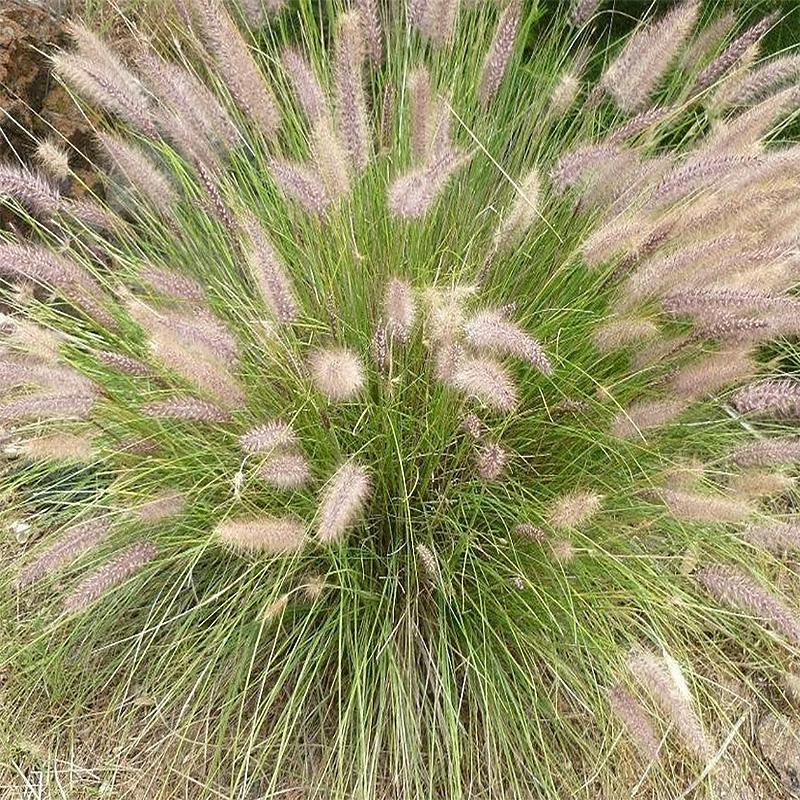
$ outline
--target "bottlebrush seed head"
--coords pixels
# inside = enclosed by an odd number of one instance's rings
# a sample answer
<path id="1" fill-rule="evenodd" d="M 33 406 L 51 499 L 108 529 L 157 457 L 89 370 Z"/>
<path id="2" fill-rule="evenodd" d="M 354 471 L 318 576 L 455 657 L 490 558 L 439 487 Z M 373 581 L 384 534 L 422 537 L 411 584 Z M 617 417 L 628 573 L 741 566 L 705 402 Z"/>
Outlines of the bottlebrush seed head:
<path id="1" fill-rule="evenodd" d="M 408 281 L 397 278 L 392 278 L 387 285 L 383 302 L 386 329 L 389 334 L 401 342 L 407 341 L 413 329 L 417 313 L 417 307 L 413 289 Z"/>
<path id="2" fill-rule="evenodd" d="M 485 107 L 494 99 L 506 72 L 511 57 L 522 16 L 522 0 L 511 0 L 500 16 L 494 37 L 484 61 L 480 81 L 479 96 L 482 103 Z"/>
<path id="3" fill-rule="evenodd" d="M 505 355 L 512 355 L 525 360 L 544 374 L 552 374 L 552 367 L 540 344 L 516 324 L 506 319 L 502 311 L 495 309 L 488 309 L 477 314 L 467 320 L 464 325 L 467 341 L 479 351 Z"/>
<path id="4" fill-rule="evenodd" d="M 800 623 L 795 612 L 790 609 L 743 570 L 737 567 L 721 564 L 711 564 L 696 571 L 694 578 L 711 596 L 724 605 L 747 612 L 757 618 L 796 645 L 800 643 Z"/>
<path id="5" fill-rule="evenodd" d="M 52 140 L 46 139 L 38 142 L 35 152 L 35 156 L 37 161 L 45 173 L 60 184 L 67 180 L 71 176 L 71 171 L 68 152 Z"/>
<path id="6" fill-rule="evenodd" d="M 353 399 L 361 391 L 365 384 L 365 377 L 363 367 L 358 356 L 353 350 L 343 347 L 333 347 L 316 351 L 309 357 L 309 366 L 313 382 L 316 388 L 332 402 L 341 402 Z"/>
<path id="7" fill-rule="evenodd" d="M 306 527 L 300 520 L 290 517 L 263 516 L 249 519 L 230 520 L 219 522 L 214 531 L 214 536 L 224 543 L 236 549 L 248 552 L 275 555 L 287 555 L 300 551 L 306 544 Z"/>
<path id="8" fill-rule="evenodd" d="M 578 490 L 557 499 L 550 510 L 549 519 L 551 525 L 556 528 L 563 529 L 575 528 L 587 524 L 594 517 L 601 507 L 603 498 L 600 494 L 587 490 Z"/>
<path id="9" fill-rule="evenodd" d="M 517 389 L 509 372 L 499 363 L 486 358 L 463 358 L 454 368 L 447 381 L 455 388 L 467 397 L 475 399 L 494 410 L 507 413 L 511 412 L 516 408 L 518 400 Z"/>
<path id="10" fill-rule="evenodd" d="M 142 541 L 134 544 L 86 578 L 65 600 L 64 606 L 66 613 L 75 613 L 85 608 L 110 590 L 137 572 L 148 562 L 155 558 L 157 551 L 155 545 L 150 542 Z"/>
<path id="11" fill-rule="evenodd" d="M 714 752 L 713 744 L 705 732 L 689 698 L 676 683 L 664 661 L 641 648 L 637 648 L 630 655 L 627 662 L 628 669 L 637 682 L 646 690 L 667 720 L 674 725 L 677 733 L 688 751 L 705 763 Z"/>
<path id="12" fill-rule="evenodd" d="M 347 530 L 355 524 L 364 511 L 371 491 L 370 480 L 366 471 L 362 466 L 351 460 L 341 465 L 331 477 L 321 493 L 317 512 L 316 527 L 318 538 L 323 544 L 340 540 Z"/>
<path id="13" fill-rule="evenodd" d="M 274 420 L 252 428 L 240 437 L 240 447 L 247 453 L 268 453 L 276 449 L 291 448 L 298 444 L 298 437 L 289 424 L 279 420 Z"/>
<path id="14" fill-rule="evenodd" d="M 620 684 L 610 689 L 608 694 L 610 707 L 615 715 L 625 727 L 639 751 L 649 762 L 657 759 L 659 754 L 659 739 L 654 726 L 645 709 L 631 693 Z"/>
<path id="15" fill-rule="evenodd" d="M 297 489 L 302 487 L 309 481 L 310 475 L 309 466 L 303 454 L 290 452 L 273 454 L 258 469 L 259 476 L 270 485 L 279 489 Z"/>
<path id="16" fill-rule="evenodd" d="M 501 446 L 495 443 L 490 443 L 479 448 L 476 455 L 476 461 L 479 476 L 485 481 L 496 481 L 501 479 L 505 473 L 509 458 L 509 454 L 507 450 Z"/>

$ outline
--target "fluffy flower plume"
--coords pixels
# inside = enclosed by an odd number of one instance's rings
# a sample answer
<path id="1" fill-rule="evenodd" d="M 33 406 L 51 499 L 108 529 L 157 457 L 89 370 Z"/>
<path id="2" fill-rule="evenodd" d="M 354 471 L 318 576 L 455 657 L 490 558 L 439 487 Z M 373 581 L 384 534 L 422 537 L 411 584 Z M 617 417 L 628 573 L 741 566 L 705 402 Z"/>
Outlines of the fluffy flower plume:
<path id="1" fill-rule="evenodd" d="M 713 752 L 713 745 L 703 729 L 689 698 L 676 683 L 663 661 L 647 651 L 637 649 L 629 656 L 627 664 L 631 673 L 636 680 L 650 695 L 666 719 L 672 723 L 687 750 L 704 762 L 708 760 Z"/>
<path id="2" fill-rule="evenodd" d="M 737 447 L 731 455 L 732 460 L 741 467 L 783 465 L 790 465 L 800 462 L 800 437 L 780 437 L 773 439 L 763 439 L 753 442 L 748 442 Z"/>
<path id="3" fill-rule="evenodd" d="M 361 391 L 365 383 L 365 377 L 363 367 L 359 358 L 351 349 L 343 347 L 335 347 L 316 351 L 310 356 L 309 363 L 312 379 L 317 389 L 334 403 L 352 399 Z"/>
<path id="4" fill-rule="evenodd" d="M 60 183 L 62 183 L 68 179 L 71 174 L 68 152 L 57 143 L 49 139 L 38 142 L 35 152 L 35 157 L 44 172 L 51 178 Z"/>
<path id="5" fill-rule="evenodd" d="M 652 320 L 627 318 L 610 320 L 598 327 L 593 336 L 593 342 L 600 352 L 611 352 L 617 349 L 632 346 L 637 346 L 659 334 L 659 328 Z"/>
<path id="6" fill-rule="evenodd" d="M 500 364 L 488 358 L 465 358 L 453 368 L 449 381 L 453 386 L 467 397 L 476 399 L 490 408 L 502 412 L 512 412 L 517 404 L 517 390 L 510 373 Z"/>
<path id="7" fill-rule="evenodd" d="M 626 112 L 638 111 L 645 105 L 675 58 L 678 51 L 692 29 L 697 18 L 699 7 L 696 0 L 687 0 L 670 11 L 659 21 L 641 29 L 631 37 L 622 52 L 610 66 L 603 77 L 602 84 L 613 96 L 620 109 Z"/>
<path id="8" fill-rule="evenodd" d="M 309 466 L 303 454 L 290 452 L 291 453 L 280 453 L 270 456 L 266 462 L 260 466 L 258 472 L 259 476 L 269 484 L 280 489 L 296 489 L 302 487 L 309 481 L 310 475 Z"/>
<path id="9" fill-rule="evenodd" d="M 306 528 L 298 519 L 290 517 L 279 517 L 265 516 L 249 519 L 223 521 L 216 526 L 213 534 L 221 541 L 237 549 L 255 553 L 263 553 L 277 555 L 284 555 L 299 552 L 306 544 Z"/>
<path id="10" fill-rule="evenodd" d="M 151 542 L 143 541 L 134 544 L 86 578 L 66 599 L 64 605 L 66 613 L 75 613 L 85 608 L 111 589 L 119 584 L 137 572 L 148 562 L 156 556 L 156 547 Z"/>
<path id="11" fill-rule="evenodd" d="M 673 375 L 669 382 L 670 391 L 680 398 L 698 398 L 713 395 L 724 389 L 752 377 L 758 371 L 758 365 L 748 350 L 726 350 L 706 357 L 681 369 Z"/>
<path id="12" fill-rule="evenodd" d="M 659 739 L 656 733 L 655 728 L 645 709 L 631 693 L 620 684 L 609 690 L 608 694 L 610 707 L 615 715 L 625 727 L 640 753 L 649 761 L 653 761 L 658 758 L 659 750 Z"/>
<path id="13" fill-rule="evenodd" d="M 540 182 L 538 170 L 533 169 L 522 180 L 513 203 L 502 219 L 494 235 L 495 246 L 499 249 L 506 249 L 514 246 L 520 242 L 537 217 Z"/>
<path id="14" fill-rule="evenodd" d="M 572 0 L 569 14 L 571 23 L 576 27 L 581 27 L 587 23 L 596 12 L 601 0 Z"/>
<path id="15" fill-rule="evenodd" d="M 522 15 L 522 0 L 512 0 L 501 13 L 493 39 L 483 64 L 479 89 L 479 96 L 483 105 L 488 105 L 496 95 L 506 72 L 513 50 Z"/>
<path id="16" fill-rule="evenodd" d="M 162 492 L 157 496 L 143 503 L 135 509 L 134 513 L 139 520 L 145 523 L 153 524 L 181 514 L 187 509 L 187 499 L 179 492 L 167 489 Z"/>
<path id="17" fill-rule="evenodd" d="M 409 220 L 420 219 L 425 215 L 444 190 L 453 174 L 466 163 L 466 157 L 460 151 L 447 149 L 421 168 L 412 171 L 398 178 L 390 185 L 388 195 L 388 206 L 395 216 Z"/>
<path id="18" fill-rule="evenodd" d="M 732 400 L 733 405 L 740 413 L 777 418 L 797 418 L 800 414 L 800 384 L 791 378 L 769 380 L 747 386 L 735 394 Z"/>
<path id="19" fill-rule="evenodd" d="M 675 489 L 663 489 L 658 491 L 658 496 L 672 516 L 685 521 L 713 524 L 732 523 L 743 521 L 754 514 L 754 507 L 746 501 L 738 498 L 713 495 Z"/>
<path id="20" fill-rule="evenodd" d="M 141 409 L 145 415 L 158 419 L 170 419 L 204 423 L 220 423 L 227 422 L 230 418 L 228 413 L 211 403 L 194 397 L 184 396 L 148 403 Z"/>
<path id="21" fill-rule="evenodd" d="M 611 431 L 614 435 L 624 439 L 632 439 L 641 437 L 645 434 L 662 428 L 674 421 L 685 409 L 687 405 L 687 400 L 672 398 L 637 402 L 627 409 L 616 414 L 611 425 Z"/>
<path id="22" fill-rule="evenodd" d="M 313 67 L 302 54 L 295 48 L 286 48 L 281 55 L 281 63 L 288 78 L 301 109 L 311 123 L 315 123 L 330 113 L 327 100 Z"/>
<path id="23" fill-rule="evenodd" d="M 412 161 L 418 164 L 422 164 L 428 159 L 430 146 L 432 138 L 433 112 L 431 78 L 427 68 L 420 66 L 413 69 L 409 74 L 407 82 L 408 88 L 410 112 L 410 146 Z"/>
<path id="24" fill-rule="evenodd" d="M 713 564 L 700 568 L 695 574 L 695 579 L 710 595 L 723 604 L 752 615 L 796 644 L 800 644 L 800 626 L 796 614 L 764 588 L 755 580 L 740 568 L 721 564 Z"/>
<path id="25" fill-rule="evenodd" d="M 65 432 L 37 435 L 18 444 L 18 451 L 23 457 L 33 460 L 44 460 L 62 462 L 89 461 L 97 454 L 92 442 L 89 438 Z"/>
<path id="26" fill-rule="evenodd" d="M 53 66 L 56 73 L 79 93 L 120 118 L 135 128 L 150 136 L 156 135 L 156 130 L 152 115 L 152 109 L 139 80 L 118 63 L 111 65 L 96 52 L 80 52 L 76 54 L 61 52 L 52 57 Z"/>
<path id="27" fill-rule="evenodd" d="M 166 216 L 170 215 L 176 201 L 176 194 L 169 181 L 140 149 L 116 137 L 106 134 L 99 134 L 100 142 L 114 165 L 129 183 L 160 213 Z"/>
<path id="28" fill-rule="evenodd" d="M 289 424 L 279 420 L 274 420 L 252 428 L 240 437 L 240 446 L 247 453 L 263 453 L 282 448 L 290 448 L 296 446 L 298 442 L 298 437 Z"/>
<path id="29" fill-rule="evenodd" d="M 383 33 L 379 11 L 378 0 L 357 0 L 356 4 L 362 23 L 368 56 L 373 63 L 377 64 L 382 61 L 383 53 Z"/>
<path id="30" fill-rule="evenodd" d="M 280 323 L 287 324 L 294 321 L 298 314 L 297 306 L 290 278 L 282 261 L 263 228 L 254 216 L 247 216 L 243 222 L 243 226 L 250 241 L 246 251 L 248 261 L 252 274 L 262 298 Z"/>
<path id="31" fill-rule="evenodd" d="M 551 525 L 556 528 L 563 529 L 573 528 L 589 523 L 599 510 L 602 504 L 603 497 L 598 493 L 586 490 L 579 490 L 563 496 L 557 499 L 550 510 L 549 519 Z"/>
<path id="32" fill-rule="evenodd" d="M 43 176 L 20 166 L 12 165 L 0 165 L 0 196 L 7 196 L 21 203 L 31 214 L 45 219 L 56 213 L 61 205 L 61 199 L 58 190 Z"/>
<path id="33" fill-rule="evenodd" d="M 479 477 L 486 481 L 495 481 L 502 478 L 506 470 L 509 459 L 509 454 L 507 450 L 496 443 L 490 443 L 479 448 L 476 457 L 476 461 Z"/>
<path id="34" fill-rule="evenodd" d="M 434 553 L 428 546 L 423 543 L 417 543 L 416 548 L 417 559 L 424 577 L 427 582 L 433 585 L 441 584 L 441 572 L 438 559 Z"/>
<path id="35" fill-rule="evenodd" d="M 754 523 L 746 526 L 740 535 L 742 539 L 754 546 L 768 551 L 778 556 L 784 556 L 800 549 L 800 524 L 774 520 L 766 523 Z"/>
<path id="36" fill-rule="evenodd" d="M 202 285 L 188 276 L 174 271 L 147 265 L 139 274 L 140 279 L 159 294 L 171 299 L 201 303 L 206 300 L 206 294 Z"/>
<path id="37" fill-rule="evenodd" d="M 95 396 L 79 395 L 66 395 L 51 393 L 40 393 L 11 400 L 0 406 L 0 422 L 9 423 L 28 421 L 34 421 L 75 420 L 86 419 L 90 416 L 96 401 Z"/>
<path id="38" fill-rule="evenodd" d="M 353 169 L 357 172 L 362 172 L 366 169 L 370 154 L 366 102 L 363 85 L 362 70 L 364 58 L 364 43 L 359 12 L 349 12 L 340 19 L 334 64 L 335 91 L 339 130 L 348 153 Z"/>
<path id="39" fill-rule="evenodd" d="M 351 172 L 347 153 L 334 129 L 332 119 L 328 116 L 323 116 L 313 126 L 311 134 L 312 150 L 316 169 L 323 183 L 329 198 L 334 199 L 345 196 L 349 193 L 351 186 Z"/>
<path id="40" fill-rule="evenodd" d="M 413 289 L 407 281 L 399 278 L 392 278 L 387 285 L 384 298 L 384 310 L 386 331 L 401 342 L 406 342 L 411 334 L 416 320 L 417 310 Z"/>
<path id="41" fill-rule="evenodd" d="M 506 319 L 502 311 L 495 309 L 488 309 L 477 314 L 466 321 L 464 325 L 465 334 L 470 344 L 480 351 L 506 355 L 512 355 L 525 360 L 544 374 L 549 374 L 553 371 L 550 362 L 540 344 L 516 324 Z"/>
<path id="42" fill-rule="evenodd" d="M 278 128 L 280 118 L 274 97 L 242 37 L 219 0 L 190 0 L 201 27 L 209 49 L 215 59 L 220 74 L 242 112 L 268 137 L 272 136 Z"/>
<path id="43" fill-rule="evenodd" d="M 95 519 L 79 523 L 67 529 L 59 539 L 33 561 L 20 571 L 16 581 L 17 587 L 23 587 L 40 579 L 78 558 L 82 554 L 101 543 L 108 537 L 110 530 L 109 521 L 102 519 Z"/>
<path id="44" fill-rule="evenodd" d="M 288 198 L 297 202 L 308 212 L 320 216 L 325 213 L 331 202 L 322 179 L 311 166 L 301 163 L 290 162 L 282 159 L 273 159 L 270 166 L 270 170 L 274 180 Z"/>
<path id="45" fill-rule="evenodd" d="M 362 466 L 351 460 L 341 465 L 328 481 L 321 494 L 317 514 L 316 527 L 318 539 L 324 543 L 336 541 L 342 538 L 343 534 L 356 523 L 364 510 L 371 491 L 370 480 L 366 471 Z"/>
<path id="46" fill-rule="evenodd" d="M 736 39 L 699 74 L 695 86 L 695 91 L 702 91 L 713 84 L 733 67 L 752 45 L 758 42 L 775 23 L 779 16 L 779 12 L 773 12 L 749 28 Z"/>

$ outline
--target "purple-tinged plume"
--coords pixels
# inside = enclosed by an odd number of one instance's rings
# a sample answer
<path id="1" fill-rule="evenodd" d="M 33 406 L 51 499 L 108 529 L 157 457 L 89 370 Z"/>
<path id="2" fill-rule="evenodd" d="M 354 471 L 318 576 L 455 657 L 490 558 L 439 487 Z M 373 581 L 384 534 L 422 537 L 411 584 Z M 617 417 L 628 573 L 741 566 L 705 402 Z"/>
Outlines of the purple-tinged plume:
<path id="1" fill-rule="evenodd" d="M 156 557 L 157 551 L 155 545 L 147 541 L 140 541 L 127 548 L 124 552 L 107 563 L 87 578 L 66 598 L 64 607 L 67 613 L 75 613 L 85 608 L 112 588 L 116 586 L 137 572 L 147 563 Z"/>
<path id="2" fill-rule="evenodd" d="M 308 212 L 317 216 L 322 216 L 330 205 L 330 199 L 327 193 L 326 188 L 321 178 L 312 167 L 306 164 L 280 159 L 270 159 L 270 166 L 271 175 L 286 197 L 297 202 Z"/>
<path id="3" fill-rule="evenodd" d="M 748 442 L 737 447 L 731 455 L 732 461 L 741 467 L 764 466 L 792 465 L 800 462 L 800 437 L 780 437 L 776 438 L 767 438 L 752 442 Z"/>
<path id="4" fill-rule="evenodd" d="M 713 84 L 733 67 L 748 50 L 752 45 L 756 44 L 780 17 L 780 13 L 775 11 L 765 17 L 747 30 L 736 39 L 699 74 L 694 89 L 694 93 L 702 91 Z"/>
<path id="5" fill-rule="evenodd" d="M 157 131 L 152 114 L 152 109 L 138 79 L 122 67 L 118 70 L 112 70 L 102 63 L 86 55 L 61 52 L 52 57 L 54 71 L 67 83 L 83 95 L 103 108 L 119 117 L 149 137 L 157 137 Z"/>
<path id="6" fill-rule="evenodd" d="M 479 475 L 481 479 L 488 482 L 500 480 L 506 471 L 509 460 L 509 453 L 505 448 L 496 443 L 490 443 L 480 447 L 477 452 L 476 457 L 476 463 Z"/>
<path id="7" fill-rule="evenodd" d="M 115 166 L 133 188 L 141 195 L 160 213 L 165 216 L 170 216 L 178 196 L 169 180 L 139 148 L 109 134 L 99 133 L 99 139 L 104 149 Z"/>
<path id="8" fill-rule="evenodd" d="M 61 203 L 60 192 L 42 175 L 31 171 L 24 167 L 11 164 L 2 164 L 0 168 L 0 196 L 7 196 L 22 204 L 31 214 L 44 219 L 51 217 L 59 210 Z"/>
<path id="9" fill-rule="evenodd" d="M 489 50 L 485 58 L 480 79 L 479 96 L 482 105 L 486 106 L 490 104 L 495 97 L 505 75 L 514 46 L 522 16 L 522 0 L 512 0 L 502 12 Z"/>
<path id="10" fill-rule="evenodd" d="M 594 15 L 600 3 L 600 0 L 572 0 L 569 14 L 569 18 L 572 25 L 577 28 L 583 27 Z"/>
<path id="11" fill-rule="evenodd" d="M 667 720 L 673 724 L 682 742 L 688 751 L 704 762 L 710 758 L 714 751 L 713 745 L 704 731 L 688 695 L 676 682 L 663 660 L 642 649 L 636 649 L 628 658 L 627 665 L 633 677 L 649 694 Z"/>
<path id="12" fill-rule="evenodd" d="M 800 382 L 790 378 L 768 380 L 749 385 L 735 394 L 731 401 L 734 408 L 741 413 L 773 418 L 800 418 Z"/>
<path id="13" fill-rule="evenodd" d="M 621 685 L 617 685 L 608 691 L 609 704 L 614 714 L 624 726 L 642 756 L 650 762 L 656 760 L 659 754 L 659 740 L 652 722 L 645 709 L 633 695 Z"/>
<path id="14" fill-rule="evenodd" d="M 379 64 L 383 57 L 383 32 L 379 13 L 378 0 L 354 0 L 361 19 L 367 54 L 370 60 L 375 64 Z"/>
<path id="15" fill-rule="evenodd" d="M 456 149 L 449 149 L 424 166 L 398 178 L 390 185 L 388 195 L 388 206 L 394 216 L 408 220 L 419 219 L 424 216 L 444 190 L 450 178 L 469 158 Z"/>
<path id="16" fill-rule="evenodd" d="M 778 556 L 784 556 L 790 553 L 800 550 L 800 525 L 779 520 L 772 520 L 768 522 L 754 523 L 745 527 L 740 536 L 743 540 L 756 547 L 761 548 Z"/>
<path id="17" fill-rule="evenodd" d="M 42 393 L 22 397 L 12 400 L 0 406 L 0 423 L 10 423 L 31 420 L 49 421 L 79 419 L 88 419 L 96 403 L 96 397 L 83 394 L 77 395 L 65 395 L 49 393 Z"/>
<path id="18" fill-rule="evenodd" d="M 240 33 L 219 0 L 191 0 L 199 18 L 207 44 L 216 61 L 220 76 L 226 84 L 238 106 L 268 139 L 275 134 L 280 122 L 279 112 L 273 95 Z"/>
<path id="19" fill-rule="evenodd" d="M 317 535 L 320 541 L 325 543 L 339 540 L 346 531 L 355 524 L 363 512 L 371 490 L 370 481 L 366 470 L 352 460 L 348 460 L 337 469 L 324 488 L 320 498 L 316 521 Z"/>
<path id="20" fill-rule="evenodd" d="M 273 313 L 278 322 L 288 324 L 297 319 L 298 311 L 290 278 L 281 259 L 258 220 L 249 213 L 242 221 L 242 225 L 250 241 L 246 253 L 251 272 L 262 298 Z"/>
<path id="21" fill-rule="evenodd" d="M 314 69 L 307 59 L 297 49 L 290 47 L 281 52 L 281 64 L 286 74 L 299 105 L 311 124 L 313 124 L 330 113 L 328 101 Z"/>
<path id="22" fill-rule="evenodd" d="M 195 303 L 203 303 L 206 299 L 205 290 L 202 285 L 189 276 L 170 270 L 147 265 L 139 273 L 139 278 L 158 293 L 170 299 Z"/>
<path id="23" fill-rule="evenodd" d="M 108 521 L 101 519 L 91 519 L 68 528 L 60 538 L 37 558 L 21 570 L 16 580 L 16 586 L 21 587 L 28 585 L 53 572 L 76 559 L 81 555 L 106 539 L 110 529 Z"/>
<path id="24" fill-rule="evenodd" d="M 100 351 L 96 354 L 98 359 L 102 364 L 122 373 L 136 377 L 148 377 L 152 375 L 152 370 L 144 363 L 130 356 L 110 351 Z"/>
<path id="25" fill-rule="evenodd" d="M 621 53 L 605 72 L 601 80 L 601 86 L 613 96 L 619 108 L 629 114 L 643 108 L 663 78 L 681 46 L 691 31 L 697 18 L 699 7 L 696 0 L 687 0 L 670 11 L 656 23 L 639 29 L 631 35 Z"/>
<path id="26" fill-rule="evenodd" d="M 298 519 L 291 517 L 282 517 L 264 516 L 250 519 L 230 520 L 219 523 L 216 527 L 214 533 L 219 540 L 237 549 L 254 553 L 264 553 L 276 555 L 286 555 L 300 551 L 305 544 L 305 525 Z"/>
<path id="27" fill-rule="evenodd" d="M 472 316 L 463 324 L 467 340 L 473 347 L 482 352 L 515 356 L 526 361 L 543 373 L 552 374 L 552 367 L 541 345 L 518 325 L 508 320 L 501 309 L 487 309 Z"/>
<path id="28" fill-rule="evenodd" d="M 696 571 L 695 580 L 713 597 L 719 602 L 725 605 L 752 615 L 777 632 L 785 636 L 795 644 L 800 644 L 800 623 L 797 618 L 797 614 L 780 601 L 740 568 L 721 564 L 712 564 Z"/>
<path id="29" fill-rule="evenodd" d="M 364 57 L 364 43 L 360 15 L 354 10 L 343 15 L 339 21 L 338 34 L 336 41 L 333 66 L 337 116 L 339 131 L 353 168 L 359 174 L 367 168 L 370 156 L 369 143 L 369 127 L 366 100 L 364 92 L 362 72 Z"/>
<path id="30" fill-rule="evenodd" d="M 222 423 L 230 421 L 230 414 L 212 403 L 188 396 L 183 396 L 160 401 L 156 401 L 146 404 L 141 411 L 147 416 L 159 419 L 169 419 L 205 423 Z"/>

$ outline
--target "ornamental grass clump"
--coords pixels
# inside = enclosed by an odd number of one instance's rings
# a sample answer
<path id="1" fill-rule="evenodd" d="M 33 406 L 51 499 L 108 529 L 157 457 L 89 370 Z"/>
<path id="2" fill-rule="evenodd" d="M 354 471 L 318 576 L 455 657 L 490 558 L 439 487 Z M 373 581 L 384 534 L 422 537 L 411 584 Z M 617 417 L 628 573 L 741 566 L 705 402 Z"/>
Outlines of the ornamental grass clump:
<path id="1" fill-rule="evenodd" d="M 3 670 L 12 726 L 44 715 L 58 739 L 102 720 L 114 730 L 115 753 L 147 753 L 147 797 L 498 798 L 705 797 L 741 727 L 718 689 L 736 682 L 767 703 L 765 687 L 798 651 L 800 616 L 787 560 L 800 548 L 793 476 L 800 458 L 800 381 L 797 371 L 800 147 L 790 139 L 800 98 L 797 56 L 751 57 L 778 17 L 740 25 L 689 0 L 647 17 L 622 41 L 608 41 L 603 4 L 579 1 L 551 18 L 526 4 L 412 0 L 404 7 L 361 0 L 349 7 L 181 0 L 182 27 L 161 48 L 138 34 L 125 54 L 76 24 L 71 46 L 52 54 L 54 69 L 94 124 L 105 198 L 75 195 L 74 154 L 55 135 L 39 145 L 38 168 L 0 166 L 0 195 L 27 224 L 0 240 L 2 299 L 0 373 L 5 541 Z"/>

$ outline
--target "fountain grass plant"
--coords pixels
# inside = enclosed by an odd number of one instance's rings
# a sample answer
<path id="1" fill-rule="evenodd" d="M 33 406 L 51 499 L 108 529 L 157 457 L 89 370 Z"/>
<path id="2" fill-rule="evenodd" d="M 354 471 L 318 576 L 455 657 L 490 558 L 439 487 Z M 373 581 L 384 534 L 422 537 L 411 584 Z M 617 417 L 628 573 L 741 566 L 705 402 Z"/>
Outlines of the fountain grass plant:
<path id="1" fill-rule="evenodd" d="M 216 0 L 182 0 L 174 5 L 184 24 L 161 54 L 138 32 L 138 48 L 119 55 L 86 28 L 73 27 L 74 49 L 53 54 L 55 68 L 96 126 L 107 197 L 73 199 L 70 154 L 57 139 L 41 145 L 41 173 L 11 165 L 0 170 L 0 188 L 31 230 L 0 244 L 7 305 L 2 362 L 6 544 L 3 657 L 12 725 L 44 713 L 57 737 L 100 725 L 113 727 L 122 752 L 147 752 L 145 796 L 253 797 L 396 798 L 516 798 L 709 796 L 743 718 L 725 693 L 735 685 L 767 705 L 800 646 L 788 556 L 800 546 L 800 526 L 793 514 L 800 385 L 789 371 L 800 308 L 796 298 L 800 149 L 782 138 L 800 103 L 797 55 L 762 56 L 757 47 L 778 16 L 737 28 L 735 17 L 689 0 L 646 19 L 623 41 L 603 40 L 604 14 L 588 1 L 543 18 L 529 4 L 424 0 L 402 4 L 243 3 L 226 9 Z"/>

